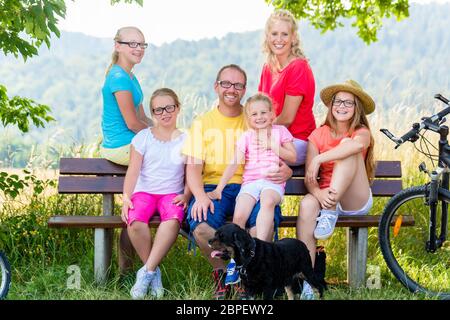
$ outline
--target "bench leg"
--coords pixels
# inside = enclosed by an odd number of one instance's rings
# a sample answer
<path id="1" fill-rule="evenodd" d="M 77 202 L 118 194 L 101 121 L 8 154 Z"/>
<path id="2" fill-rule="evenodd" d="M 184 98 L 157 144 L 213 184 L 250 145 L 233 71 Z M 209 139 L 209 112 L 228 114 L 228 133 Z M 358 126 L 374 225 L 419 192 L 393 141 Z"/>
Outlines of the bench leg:
<path id="1" fill-rule="evenodd" d="M 347 265 L 348 269 L 347 273 L 347 277 L 349 285 L 353 288 L 364 287 L 365 285 L 366 268 L 367 262 L 368 238 L 368 228 L 358 228 L 354 227 L 352 228 L 347 228 Z"/>
<path id="2" fill-rule="evenodd" d="M 120 231 L 118 246 L 118 254 L 119 268 L 119 272 L 123 275 L 133 270 L 133 263 L 136 253 L 128 234 L 126 227 Z"/>
<path id="3" fill-rule="evenodd" d="M 110 267 L 112 250 L 113 229 L 95 229 L 94 242 L 95 240 L 94 257 L 94 269 L 95 279 L 96 283 L 100 284 L 104 284 L 106 283 L 108 271 Z"/>

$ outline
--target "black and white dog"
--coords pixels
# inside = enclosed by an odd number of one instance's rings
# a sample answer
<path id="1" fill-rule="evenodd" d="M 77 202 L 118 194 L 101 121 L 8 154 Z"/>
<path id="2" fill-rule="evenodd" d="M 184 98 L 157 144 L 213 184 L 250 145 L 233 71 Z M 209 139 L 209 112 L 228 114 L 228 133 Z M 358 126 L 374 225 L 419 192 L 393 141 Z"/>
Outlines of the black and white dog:
<path id="1" fill-rule="evenodd" d="M 249 233 L 237 225 L 232 223 L 228 223 L 218 229 L 213 238 L 209 240 L 209 244 L 213 251 L 210 256 L 227 260 L 233 257 L 239 270 L 242 282 L 246 290 L 251 296 L 260 295 L 262 294 L 264 299 L 273 299 L 277 293 L 278 290 L 284 287 L 289 299 L 294 299 L 294 291 L 298 291 L 299 282 L 306 280 L 311 286 L 319 291 L 321 297 L 326 286 L 325 282 L 317 277 L 314 273 L 311 260 L 308 249 L 302 241 L 295 239 L 287 238 L 274 242 L 267 242 L 251 237 Z"/>

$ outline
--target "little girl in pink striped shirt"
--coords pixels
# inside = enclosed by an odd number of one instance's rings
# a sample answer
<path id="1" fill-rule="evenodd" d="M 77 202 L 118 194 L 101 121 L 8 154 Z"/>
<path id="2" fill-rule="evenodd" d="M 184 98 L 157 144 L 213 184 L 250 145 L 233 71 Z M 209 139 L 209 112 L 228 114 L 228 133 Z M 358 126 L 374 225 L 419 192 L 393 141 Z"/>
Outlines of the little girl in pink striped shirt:
<path id="1" fill-rule="evenodd" d="M 237 140 L 234 161 L 228 166 L 215 190 L 207 194 L 212 199 L 220 199 L 222 191 L 237 169 L 239 165 L 245 163 L 242 186 L 236 200 L 236 206 L 232 221 L 244 228 L 252 210 L 259 199 L 261 203 L 261 208 L 256 221 L 256 237 L 262 240 L 271 241 L 273 226 L 275 206 L 279 204 L 283 198 L 285 190 L 285 184 L 276 184 L 265 178 L 270 171 L 278 171 L 280 159 L 292 163 L 296 161 L 296 153 L 293 141 L 293 137 L 285 126 L 272 124 L 275 119 L 275 115 L 270 98 L 264 94 L 258 93 L 248 99 L 244 107 L 244 112 L 249 129 Z"/>

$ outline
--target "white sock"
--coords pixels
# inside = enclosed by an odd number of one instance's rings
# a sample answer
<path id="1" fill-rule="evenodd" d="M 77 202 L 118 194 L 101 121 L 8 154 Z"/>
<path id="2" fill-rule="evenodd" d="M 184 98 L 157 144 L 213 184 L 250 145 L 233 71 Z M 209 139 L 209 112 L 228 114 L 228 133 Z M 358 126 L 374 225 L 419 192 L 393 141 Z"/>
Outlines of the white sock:
<path id="1" fill-rule="evenodd" d="M 337 210 L 333 210 L 323 209 L 322 208 L 321 213 L 325 213 L 335 215 L 337 216 L 338 214 Z"/>
<path id="2" fill-rule="evenodd" d="M 154 274 L 155 272 L 156 274 L 156 270 L 154 271 L 152 271 L 148 270 L 147 266 L 145 264 L 143 267 L 146 273 L 150 275 Z"/>
<path id="3" fill-rule="evenodd" d="M 309 293 L 309 292 L 313 292 L 313 290 L 309 283 L 306 281 L 304 281 L 303 286 L 302 292 Z"/>

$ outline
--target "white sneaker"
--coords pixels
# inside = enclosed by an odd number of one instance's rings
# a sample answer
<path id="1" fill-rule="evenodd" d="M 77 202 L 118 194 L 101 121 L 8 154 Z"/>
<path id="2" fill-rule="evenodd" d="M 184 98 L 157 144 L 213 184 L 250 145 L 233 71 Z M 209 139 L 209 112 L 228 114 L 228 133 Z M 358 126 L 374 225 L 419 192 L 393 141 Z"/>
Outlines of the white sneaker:
<path id="1" fill-rule="evenodd" d="M 164 289 L 162 283 L 161 276 L 161 272 L 159 267 L 157 267 L 155 271 L 156 275 L 153 278 L 150 284 L 150 294 L 155 297 L 159 299 L 164 295 Z"/>
<path id="2" fill-rule="evenodd" d="M 316 296 L 313 289 L 306 280 L 305 282 L 304 280 L 302 292 L 300 296 L 300 300 L 316 300 Z"/>
<path id="3" fill-rule="evenodd" d="M 338 218 L 338 214 L 336 211 L 326 210 L 321 210 L 320 215 L 316 220 L 318 222 L 314 231 L 314 237 L 319 240 L 324 240 L 328 238 L 332 235 Z"/>
<path id="4" fill-rule="evenodd" d="M 156 276 L 156 272 L 151 272 L 153 273 L 148 272 L 145 265 L 142 268 L 137 271 L 136 280 L 136 281 L 132 288 L 130 292 L 132 299 L 136 300 L 139 299 L 144 299 L 144 298 L 147 293 L 150 284 Z"/>

